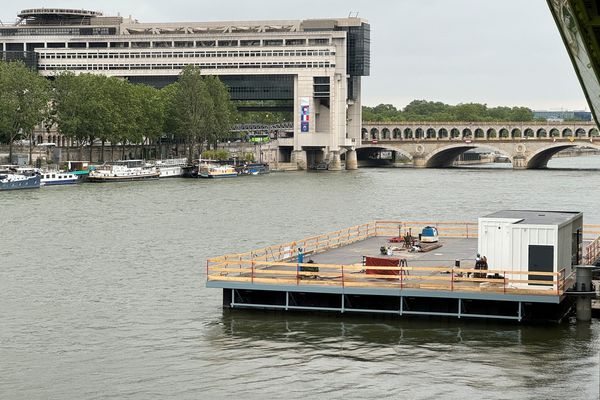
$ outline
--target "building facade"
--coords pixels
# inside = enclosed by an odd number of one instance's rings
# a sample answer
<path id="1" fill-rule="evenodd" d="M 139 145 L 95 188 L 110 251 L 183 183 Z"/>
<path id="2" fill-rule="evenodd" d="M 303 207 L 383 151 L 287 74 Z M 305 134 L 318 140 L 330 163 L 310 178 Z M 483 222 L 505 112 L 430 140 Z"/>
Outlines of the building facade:
<path id="1" fill-rule="evenodd" d="M 281 150 L 301 168 L 306 168 L 307 163 L 327 160 L 332 170 L 339 168 L 340 153 L 349 152 L 347 167 L 353 168 L 355 146 L 360 145 L 361 125 L 361 78 L 370 74 L 370 26 L 365 20 L 357 18 L 281 21 L 261 21 L 190 23 L 141 23 L 129 17 L 103 15 L 95 11 L 41 8 L 21 11 L 15 24 L 0 26 L 0 53 L 3 60 L 19 59 L 49 78 L 63 71 L 78 73 L 93 73 L 125 78 L 134 83 L 143 83 L 161 87 L 173 82 L 184 67 L 191 64 L 199 67 L 203 74 L 217 75 L 228 85 L 232 100 L 283 100 L 294 114 L 294 136 Z"/>

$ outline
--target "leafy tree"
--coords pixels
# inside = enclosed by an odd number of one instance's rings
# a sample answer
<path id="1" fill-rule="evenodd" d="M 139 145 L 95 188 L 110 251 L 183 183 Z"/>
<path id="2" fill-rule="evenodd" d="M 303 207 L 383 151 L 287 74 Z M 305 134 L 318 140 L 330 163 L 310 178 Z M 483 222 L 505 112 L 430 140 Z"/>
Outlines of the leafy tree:
<path id="1" fill-rule="evenodd" d="M 19 137 L 28 137 L 30 141 L 30 155 L 32 148 L 32 131 L 45 117 L 45 113 L 49 100 L 49 85 L 46 79 L 29 69 L 22 62 L 0 62 L 0 132 L 3 132 L 3 139 L 9 143 L 9 157 L 12 161 L 13 149 L 13 142 Z"/>
<path id="2" fill-rule="evenodd" d="M 524 107 L 500 107 L 488 108 L 486 104 L 472 103 L 467 103 L 455 105 L 450 105 L 439 102 L 434 102 L 423 100 L 415 100 L 410 103 L 402 110 L 397 110 L 394 106 L 387 104 L 381 104 L 375 107 L 363 107 L 363 121 L 436 121 L 440 122 L 453 121 L 530 121 L 533 117 L 533 113 L 531 109 Z"/>
<path id="3" fill-rule="evenodd" d="M 225 86 L 217 76 L 206 76 L 204 79 L 208 93 L 212 101 L 212 116 L 207 132 L 207 139 L 209 143 L 214 141 L 216 149 L 216 142 L 220 139 L 225 138 L 229 135 L 229 131 L 231 127 L 232 115 L 232 107 L 228 90 L 226 84 Z"/>
<path id="4" fill-rule="evenodd" d="M 194 152 L 196 147 L 199 142 L 203 143 L 208 137 L 207 133 L 209 132 L 211 123 L 214 119 L 213 114 L 213 104 L 209 92 L 198 68 L 190 65 L 184 68 L 179 77 L 177 86 L 173 98 L 173 102 L 170 109 L 173 113 L 171 122 L 175 125 L 177 136 L 184 138 L 188 146 L 188 162 L 192 161 Z"/>

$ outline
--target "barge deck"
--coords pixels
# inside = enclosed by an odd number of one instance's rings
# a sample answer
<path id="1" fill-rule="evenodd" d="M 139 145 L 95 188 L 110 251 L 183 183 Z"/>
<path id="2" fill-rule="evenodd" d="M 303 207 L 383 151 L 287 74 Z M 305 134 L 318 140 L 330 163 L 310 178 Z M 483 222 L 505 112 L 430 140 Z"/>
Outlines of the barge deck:
<path id="1" fill-rule="evenodd" d="M 417 315 L 468 318 L 485 318 L 515 320 L 561 320 L 573 306 L 565 292 L 574 285 L 575 276 L 564 271 L 531 273 L 521 271 L 489 270 L 483 274 L 474 270 L 477 247 L 477 224 L 465 222 L 430 222 L 374 221 L 369 223 L 317 236 L 243 253 L 225 255 L 207 260 L 207 287 L 223 289 L 223 306 L 227 308 L 254 308 L 278 310 L 323 311 L 343 313 L 387 314 L 400 316 Z M 438 229 L 441 247 L 425 252 L 411 252 L 400 243 L 390 243 L 390 239 L 406 232 L 419 232 L 424 226 L 434 226 Z M 595 262 L 600 256 L 600 247 L 595 226 L 585 226 L 584 258 Z M 393 255 L 381 255 L 381 246 L 392 246 Z M 372 260 L 383 260 L 382 265 L 373 265 Z M 366 257 L 372 257 L 370 265 L 366 265 Z"/>

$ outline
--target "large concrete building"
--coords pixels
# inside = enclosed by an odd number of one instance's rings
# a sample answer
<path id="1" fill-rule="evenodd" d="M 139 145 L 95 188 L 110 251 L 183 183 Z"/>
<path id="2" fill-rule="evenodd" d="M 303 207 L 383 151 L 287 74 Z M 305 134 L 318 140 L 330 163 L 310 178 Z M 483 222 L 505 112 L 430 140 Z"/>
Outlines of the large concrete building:
<path id="1" fill-rule="evenodd" d="M 80 73 L 95 73 L 126 78 L 132 82 L 149 84 L 160 87 L 175 81 L 182 68 L 190 64 L 198 66 L 204 74 L 218 75 L 229 86 L 232 100 L 281 100 L 283 105 L 280 109 L 294 112 L 294 137 L 281 146 L 281 158 L 297 163 L 300 168 L 306 168 L 307 164 L 328 161 L 331 170 L 340 168 L 340 153 L 346 152 L 347 167 L 356 168 L 355 146 L 361 142 L 361 77 L 370 75 L 370 25 L 360 18 L 325 19 L 286 21 L 261 21 L 190 23 L 141 23 L 129 17 L 105 16 L 98 12 L 82 10 L 41 8 L 23 10 L 14 24 L 0 26 L 0 52 L 2 59 L 21 59 L 49 78 L 65 70 Z"/>

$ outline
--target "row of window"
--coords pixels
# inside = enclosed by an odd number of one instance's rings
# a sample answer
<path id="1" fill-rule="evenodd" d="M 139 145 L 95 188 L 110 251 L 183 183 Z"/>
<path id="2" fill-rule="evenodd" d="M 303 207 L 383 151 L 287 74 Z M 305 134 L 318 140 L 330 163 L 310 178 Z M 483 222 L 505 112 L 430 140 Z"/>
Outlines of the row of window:
<path id="1" fill-rule="evenodd" d="M 18 28 L 4 28 L 0 29 L 0 36 L 40 36 L 61 35 L 70 36 L 77 35 L 75 36 L 84 35 L 86 36 L 91 35 L 116 35 L 116 27 L 30 27 L 20 27 Z"/>
<path id="2" fill-rule="evenodd" d="M 203 69 L 231 69 L 270 68 L 334 68 L 335 64 L 327 62 L 258 62 L 252 63 L 191 63 L 137 64 L 72 64 L 60 65 L 54 64 L 40 65 L 38 69 L 47 71 L 72 70 L 117 70 L 164 69 L 175 70 L 182 69 L 187 65 L 195 65 Z"/>
<path id="3" fill-rule="evenodd" d="M 335 51 L 327 50 L 264 50 L 262 51 L 185 51 L 139 52 L 73 52 L 60 53 L 40 52 L 39 59 L 119 59 L 142 58 L 199 58 L 222 57 L 281 57 L 330 56 L 335 55 Z"/>

